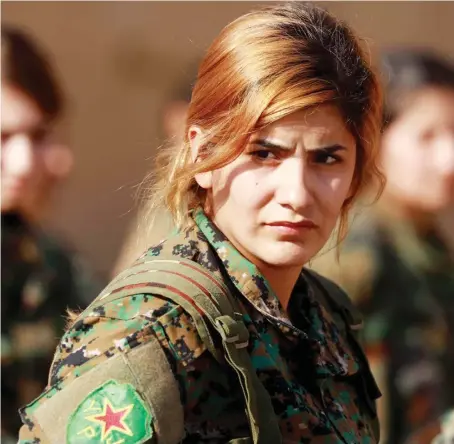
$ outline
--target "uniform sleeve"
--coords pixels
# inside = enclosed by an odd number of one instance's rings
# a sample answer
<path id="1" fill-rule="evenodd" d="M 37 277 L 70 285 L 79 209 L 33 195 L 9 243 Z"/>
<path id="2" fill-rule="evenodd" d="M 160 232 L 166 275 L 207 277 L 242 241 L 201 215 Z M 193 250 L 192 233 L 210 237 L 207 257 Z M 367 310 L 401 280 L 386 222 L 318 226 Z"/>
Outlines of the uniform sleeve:
<path id="1" fill-rule="evenodd" d="M 187 367 L 206 350 L 191 319 L 182 308 L 156 296 L 141 294 L 112 301 L 83 315 L 64 335 L 57 349 L 50 372 L 48 388 L 35 400 L 20 411 L 23 424 L 19 437 L 19 443 L 49 443 L 88 444 L 97 442 L 148 443 L 157 442 L 157 438 L 177 443 L 184 433 L 184 403 L 188 401 L 188 386 L 191 382 L 187 375 Z"/>

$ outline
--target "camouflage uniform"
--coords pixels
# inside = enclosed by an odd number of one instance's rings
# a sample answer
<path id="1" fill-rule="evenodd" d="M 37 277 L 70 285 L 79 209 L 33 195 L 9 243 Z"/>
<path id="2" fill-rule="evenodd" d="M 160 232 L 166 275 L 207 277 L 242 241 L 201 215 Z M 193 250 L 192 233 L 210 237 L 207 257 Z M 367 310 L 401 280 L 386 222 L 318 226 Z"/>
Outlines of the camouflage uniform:
<path id="1" fill-rule="evenodd" d="M 382 440 L 390 444 L 402 444 L 419 429 L 426 424 L 429 429 L 432 422 L 450 408 L 454 407 L 454 300 L 454 263 L 446 247 L 434 233 L 428 233 L 422 238 L 411 223 L 397 216 L 392 207 L 379 204 L 371 211 L 363 211 L 354 221 L 350 234 L 340 247 L 340 261 L 336 261 L 333 253 L 322 256 L 312 267 L 337 282 L 351 297 L 364 316 L 363 345 L 383 396 L 378 405 Z M 420 438 L 419 443 L 431 441 Z"/>
<path id="2" fill-rule="evenodd" d="M 88 273 L 82 281 L 81 267 L 47 236 L 33 229 L 15 214 L 2 214 L 1 253 L 1 291 L 2 295 L 1 352 L 2 430 L 2 442 L 7 439 L 7 435 L 16 437 L 21 424 L 20 418 L 17 412 L 18 408 L 36 397 L 47 386 L 48 370 L 56 346 L 64 330 L 66 308 L 85 308 L 100 290 L 100 285 L 88 280 Z"/>
<path id="3" fill-rule="evenodd" d="M 199 336 L 192 320 L 183 309 L 160 296 L 149 294 L 136 294 L 131 297 L 114 299 L 93 309 L 89 307 L 66 333 L 58 347 L 50 373 L 50 385 L 40 397 L 20 412 L 24 423 L 20 434 L 21 444 L 39 442 L 43 444 L 57 441 L 71 443 L 132 443 L 177 442 L 168 438 L 180 403 L 184 417 L 184 443 L 224 443 L 231 439 L 250 435 L 242 391 L 236 375 L 212 357 Z M 200 209 L 194 217 L 195 224 L 147 251 L 147 256 L 184 258 L 197 262 L 221 279 L 235 291 L 250 337 L 248 349 L 254 368 L 271 399 L 284 443 L 376 443 L 372 430 L 374 407 L 367 399 L 375 399 L 379 394 L 365 395 L 366 385 L 363 378 L 363 363 L 330 314 L 313 296 L 313 290 L 302 277 L 297 284 L 290 301 L 287 315 L 266 281 L 253 264 L 246 260 L 216 228 Z M 160 373 L 145 375 L 161 355 L 165 357 L 166 365 L 177 389 L 168 386 L 155 389 L 167 375 Z M 168 410 L 150 414 L 153 397 L 168 397 Z M 129 384 L 120 384 L 116 376 L 133 381 Z M 167 425 L 158 427 L 157 417 L 163 418 Z"/>

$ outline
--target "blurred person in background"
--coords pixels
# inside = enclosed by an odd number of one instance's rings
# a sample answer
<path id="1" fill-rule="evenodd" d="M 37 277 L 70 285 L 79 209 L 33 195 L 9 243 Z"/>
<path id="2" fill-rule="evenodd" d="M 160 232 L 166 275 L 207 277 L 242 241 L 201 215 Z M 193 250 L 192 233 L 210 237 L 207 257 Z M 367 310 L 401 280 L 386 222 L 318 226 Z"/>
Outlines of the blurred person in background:
<path id="1" fill-rule="evenodd" d="M 425 51 L 403 49 L 390 52 L 384 55 L 383 74 L 387 90 L 385 96 L 385 124 L 381 149 L 381 163 L 387 179 L 386 190 L 377 205 L 358 208 L 348 236 L 339 246 L 339 261 L 333 251 L 320 256 L 312 263 L 313 268 L 334 279 L 350 295 L 365 316 L 364 346 L 383 396 L 379 403 L 383 443 L 401 444 L 421 427 L 429 423 L 454 404 L 454 258 L 452 246 L 454 226 L 447 229 L 441 222 L 442 216 L 454 210 L 454 68 L 441 58 Z M 430 433 L 426 433 L 419 443 L 429 442 Z"/>
<path id="2" fill-rule="evenodd" d="M 132 263 L 151 245 L 159 241 L 171 228 L 172 224 L 170 216 L 165 211 L 161 211 L 154 219 L 151 223 L 142 223 L 145 219 L 143 214 L 147 213 L 147 200 L 140 197 L 141 193 L 147 195 L 147 189 L 139 185 L 138 202 L 138 208 L 129 229 L 125 240 L 112 271 L 113 276 Z M 183 142 L 184 136 L 184 130 L 187 112 L 191 98 L 192 86 L 195 80 L 197 72 L 197 65 L 192 62 L 183 72 L 176 87 L 169 93 L 161 110 L 161 120 L 160 125 L 164 141 L 164 145 L 171 145 L 177 147 Z M 157 164 L 153 168 L 160 168 Z"/>
<path id="3" fill-rule="evenodd" d="M 2 443 L 12 436 L 16 438 L 20 422 L 17 408 L 35 397 L 46 386 L 49 367 L 57 341 L 63 332 L 66 308 L 84 308 L 102 287 L 96 278 L 91 275 L 79 257 L 62 247 L 60 243 L 41 228 L 40 223 L 50 201 L 52 192 L 71 170 L 74 157 L 69 147 L 53 140 L 53 128 L 64 109 L 64 98 L 46 57 L 29 36 L 6 25 L 2 25 L 1 36 L 2 77 L 1 83 L 1 282 L 1 359 Z"/>

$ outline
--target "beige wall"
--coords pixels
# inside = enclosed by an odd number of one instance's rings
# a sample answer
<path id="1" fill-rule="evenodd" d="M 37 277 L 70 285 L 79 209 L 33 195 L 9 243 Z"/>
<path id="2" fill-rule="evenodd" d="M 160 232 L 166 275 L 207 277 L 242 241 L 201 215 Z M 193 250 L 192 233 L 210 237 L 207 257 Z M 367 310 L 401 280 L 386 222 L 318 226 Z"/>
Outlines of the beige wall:
<path id="1" fill-rule="evenodd" d="M 158 145 L 159 105 L 185 65 L 200 54 L 225 23 L 259 3 L 241 2 L 2 2 L 2 22 L 16 24 L 28 29 L 53 53 L 62 79 L 71 99 L 69 121 L 61 130 L 69 139 L 77 157 L 76 170 L 58 197 L 53 220 L 54 225 L 101 270 L 107 271 L 113 264 L 133 213 L 133 186 L 141 181 L 144 175 L 152 166 L 148 158 Z M 454 57 L 454 2 L 347 2 L 335 1 L 324 5 L 349 22 L 368 40 L 375 54 L 380 48 L 401 44 L 421 45 L 435 48 Z"/>

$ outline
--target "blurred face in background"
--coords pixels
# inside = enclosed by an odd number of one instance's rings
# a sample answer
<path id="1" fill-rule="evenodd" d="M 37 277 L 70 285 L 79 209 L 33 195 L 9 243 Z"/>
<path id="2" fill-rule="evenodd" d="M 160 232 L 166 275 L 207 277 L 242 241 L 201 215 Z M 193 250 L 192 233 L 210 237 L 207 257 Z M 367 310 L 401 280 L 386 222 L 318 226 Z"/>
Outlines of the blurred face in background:
<path id="1" fill-rule="evenodd" d="M 387 179 L 387 191 L 392 197 L 411 210 L 435 213 L 454 206 L 454 89 L 442 88 L 425 88 L 410 98 L 407 108 L 392 122 L 383 135 L 382 146 L 382 163 Z"/>
<path id="2" fill-rule="evenodd" d="M 1 87 L 1 134 L 2 138 L 1 159 L 1 212 L 16 212 L 32 219 L 40 210 L 42 206 L 47 200 L 52 187 L 56 180 L 67 175 L 72 166 L 72 155 L 68 147 L 51 142 L 51 127 L 36 102 L 20 90 L 11 85 L 6 84 Z"/>

